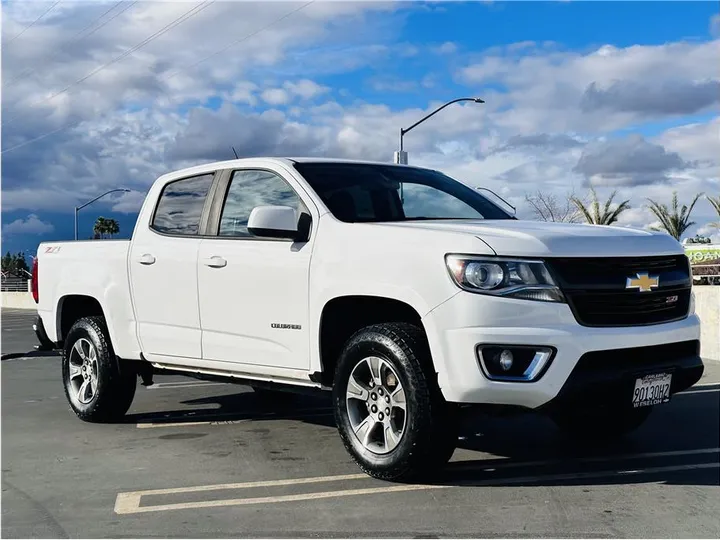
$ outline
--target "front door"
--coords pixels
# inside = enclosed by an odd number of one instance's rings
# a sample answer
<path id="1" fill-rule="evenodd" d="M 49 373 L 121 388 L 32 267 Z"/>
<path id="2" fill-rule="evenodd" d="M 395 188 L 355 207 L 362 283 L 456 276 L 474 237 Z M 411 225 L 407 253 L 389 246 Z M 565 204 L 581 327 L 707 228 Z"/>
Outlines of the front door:
<path id="1" fill-rule="evenodd" d="M 240 365 L 266 366 L 299 370 L 309 369 L 308 280 L 312 242 L 298 243 L 292 241 L 256 237 L 247 231 L 248 218 L 253 208 L 262 205 L 283 205 L 307 212 L 307 207 L 291 184 L 281 173 L 262 169 L 242 169 L 228 174 L 228 181 L 215 238 L 204 238 L 200 245 L 198 263 L 200 314 L 203 360 Z M 223 188 L 221 181 L 218 185 L 218 196 Z"/>
<path id="2" fill-rule="evenodd" d="M 206 174 L 170 182 L 162 189 L 156 208 L 146 212 L 152 212 L 151 216 L 140 215 L 138 222 L 148 219 L 150 226 L 139 225 L 133 235 L 128 265 L 131 289 L 139 339 L 145 356 L 149 359 L 160 357 L 181 357 L 198 359 L 202 358 L 198 297 L 197 257 L 201 241 L 200 237 L 201 217 L 215 175 Z"/>

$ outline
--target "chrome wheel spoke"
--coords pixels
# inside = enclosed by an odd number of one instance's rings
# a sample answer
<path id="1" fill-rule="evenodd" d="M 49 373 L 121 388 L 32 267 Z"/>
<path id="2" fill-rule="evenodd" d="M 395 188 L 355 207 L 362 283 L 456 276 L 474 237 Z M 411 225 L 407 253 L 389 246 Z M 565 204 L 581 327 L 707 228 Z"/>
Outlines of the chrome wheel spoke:
<path id="1" fill-rule="evenodd" d="M 347 393 L 347 397 L 364 401 L 368 400 L 368 391 L 361 382 L 357 380 L 354 374 L 350 378 L 348 384 Z"/>
<path id="2" fill-rule="evenodd" d="M 69 363 L 69 377 L 71 380 L 76 378 L 78 377 L 82 377 L 82 371 L 81 366 L 76 365 L 70 362 Z"/>
<path id="3" fill-rule="evenodd" d="M 78 400 L 82 403 L 87 403 L 91 398 L 87 397 L 88 390 L 91 382 L 87 379 L 85 379 L 78 389 Z"/>
<path id="4" fill-rule="evenodd" d="M 399 408 L 406 412 L 406 404 L 404 391 L 402 386 L 398 386 L 396 390 L 391 394 L 391 401 L 394 408 Z"/>
<path id="5" fill-rule="evenodd" d="M 375 420 L 371 416 L 367 416 L 354 430 L 356 435 L 363 445 L 367 447 L 370 442 L 370 437 L 372 433 L 373 429 L 375 425 Z"/>
<path id="6" fill-rule="evenodd" d="M 85 351 L 84 351 L 82 346 L 85 340 L 80 339 L 76 342 L 74 346 L 74 350 L 77 354 L 83 361 L 88 359 L 87 358 Z"/>
<path id="7" fill-rule="evenodd" d="M 371 357 L 366 359 L 366 362 L 368 366 L 370 371 L 370 375 L 375 386 L 379 385 L 381 384 L 380 367 L 380 359 L 376 357 Z"/>
<path id="8" fill-rule="evenodd" d="M 384 429 L 385 449 L 390 452 L 393 449 L 399 444 L 400 438 L 395 432 L 390 422 L 389 421 L 384 424 Z"/>

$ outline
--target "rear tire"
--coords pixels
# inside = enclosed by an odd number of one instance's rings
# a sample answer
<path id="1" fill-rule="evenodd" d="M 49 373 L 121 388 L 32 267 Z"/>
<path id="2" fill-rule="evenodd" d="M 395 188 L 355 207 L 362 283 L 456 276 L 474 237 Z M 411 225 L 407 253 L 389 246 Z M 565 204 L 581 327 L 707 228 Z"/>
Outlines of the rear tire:
<path id="1" fill-rule="evenodd" d="M 67 335 L 63 349 L 62 372 L 65 394 L 72 409 L 80 419 L 89 422 L 111 422 L 122 418 L 131 406 L 137 386 L 137 374 L 126 361 L 122 363 L 115 356 L 103 317 L 94 316 L 82 318 L 75 322 Z"/>
<path id="2" fill-rule="evenodd" d="M 353 460 L 368 476 L 391 481 L 417 480 L 434 475 L 449 461 L 456 447 L 457 436 L 455 419 L 436 382 L 429 349 L 424 332 L 416 326 L 408 323 L 389 323 L 370 326 L 359 331 L 347 342 L 337 364 L 333 389 L 333 401 L 335 418 L 342 441 Z"/>
<path id="3" fill-rule="evenodd" d="M 637 429 L 647 420 L 653 410 L 651 406 L 636 409 L 628 408 L 615 408 L 578 411 L 571 410 L 554 413 L 551 418 L 560 429 L 572 437 L 580 440 L 605 441 L 611 441 L 625 436 Z"/>

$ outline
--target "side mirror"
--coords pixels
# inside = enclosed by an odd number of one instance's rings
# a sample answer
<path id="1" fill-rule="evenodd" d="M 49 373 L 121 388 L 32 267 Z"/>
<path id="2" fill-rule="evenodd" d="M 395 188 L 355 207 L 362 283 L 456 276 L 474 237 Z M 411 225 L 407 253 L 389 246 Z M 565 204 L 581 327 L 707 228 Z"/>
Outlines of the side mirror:
<path id="1" fill-rule="evenodd" d="M 250 214 L 247 227 L 249 232 L 255 236 L 275 238 L 286 238 L 295 241 L 307 241 L 309 234 L 309 220 L 310 216 L 304 213 L 298 218 L 294 208 L 286 206 L 258 206 L 253 209 Z"/>

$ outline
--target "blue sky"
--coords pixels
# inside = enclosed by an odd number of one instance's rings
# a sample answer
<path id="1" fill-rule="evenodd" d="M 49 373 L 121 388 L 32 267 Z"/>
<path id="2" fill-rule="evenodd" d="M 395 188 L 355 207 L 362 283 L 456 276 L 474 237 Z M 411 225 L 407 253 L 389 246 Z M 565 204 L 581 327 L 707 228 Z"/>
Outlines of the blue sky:
<path id="1" fill-rule="evenodd" d="M 412 162 L 440 168 L 452 176 L 501 191 L 519 207 L 521 217 L 532 217 L 523 198 L 537 189 L 563 197 L 570 190 L 586 190 L 592 184 L 605 194 L 615 189 L 635 203 L 622 224 L 643 227 L 654 221 L 643 205 L 646 196 L 668 201 L 672 192 L 720 194 L 717 137 L 720 78 L 717 67 L 720 25 L 717 2 L 386 2 L 380 3 L 316 2 L 287 17 L 302 4 L 277 3 L 217 2 L 121 61 L 112 60 L 190 9 L 195 3 L 63 2 L 30 28 L 23 30 L 52 4 L 4 1 L 3 36 L 3 86 L 2 251 L 33 251 L 39 242 L 72 238 L 74 206 L 118 185 L 134 190 L 130 195 L 99 202 L 80 212 L 80 238 L 87 238 L 98 215 L 118 219 L 123 237 L 130 236 L 142 195 L 156 176 L 173 169 L 231 156 L 230 143 L 244 155 L 301 154 L 391 160 L 400 125 L 406 126 L 442 102 L 459 96 L 480 95 L 487 104 L 452 107 L 405 138 Z M 716 219 L 707 204 L 697 203 L 695 232 L 714 234 L 706 225 Z M 286 19 L 200 63 L 195 63 L 284 15 Z M 109 61 L 106 67 L 82 83 L 73 83 Z M 51 100 L 46 97 L 71 85 L 69 90 Z"/>

